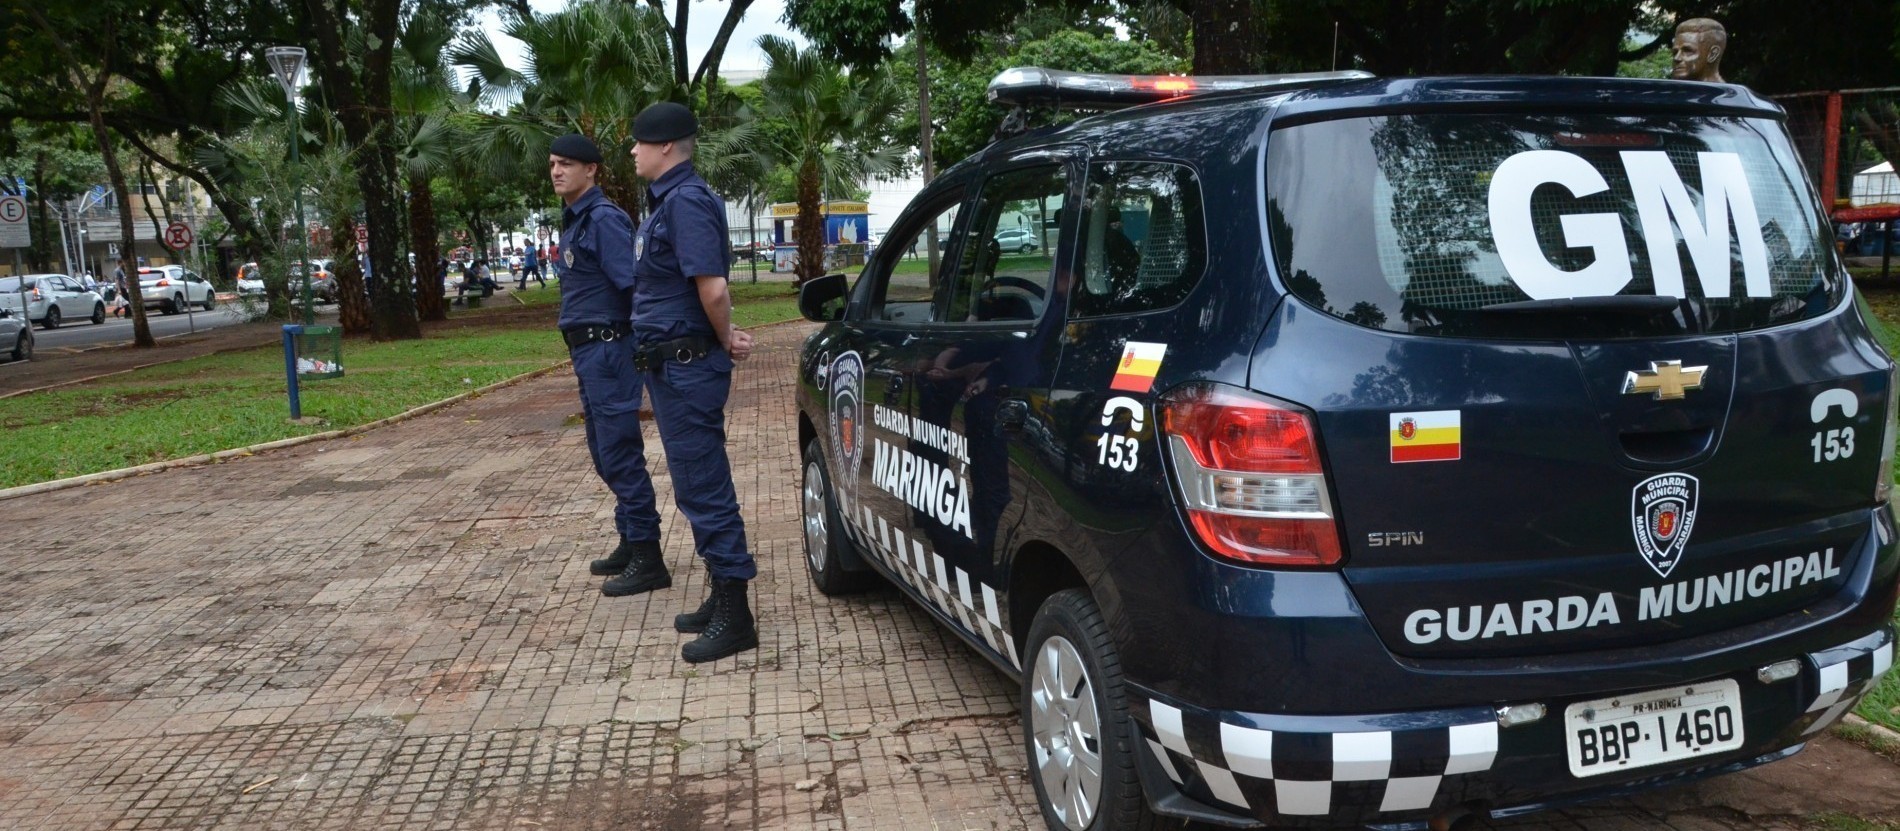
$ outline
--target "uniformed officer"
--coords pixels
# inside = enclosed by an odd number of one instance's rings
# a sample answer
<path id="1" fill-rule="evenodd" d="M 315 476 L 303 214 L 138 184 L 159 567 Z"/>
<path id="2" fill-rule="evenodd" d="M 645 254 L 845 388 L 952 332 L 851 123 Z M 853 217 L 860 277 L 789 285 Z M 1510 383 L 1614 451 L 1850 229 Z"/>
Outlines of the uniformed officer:
<path id="1" fill-rule="evenodd" d="M 696 172 L 692 163 L 697 121 L 685 106 L 668 102 L 649 106 L 633 122 L 635 173 L 648 180 L 651 212 L 634 238 L 633 322 L 636 341 L 635 364 L 645 376 L 679 507 L 692 528 L 696 549 L 707 565 L 712 584 L 710 595 L 697 611 L 676 616 L 676 630 L 700 635 L 682 648 L 682 659 L 695 663 L 718 659 L 758 645 L 746 584 L 757 574 L 739 511 L 727 453 L 723 411 L 730 390 L 733 362 L 746 359 L 752 347 L 752 336 L 732 326 L 727 282 L 729 242 L 723 202 Z"/>
<path id="2" fill-rule="evenodd" d="M 621 596 L 670 587 L 670 577 L 662 560 L 654 490 L 646 466 L 640 425 L 641 379 L 632 366 L 631 298 L 633 286 L 633 223 L 625 211 L 608 199 L 596 184 L 601 156 L 596 144 L 578 133 L 555 138 L 550 148 L 549 171 L 554 191 L 567 203 L 562 215 L 564 275 L 558 324 L 578 378 L 588 447 L 597 472 L 616 496 L 615 523 L 621 543 L 610 556 L 590 562 L 590 573 L 610 576 L 601 589 L 607 596 Z"/>

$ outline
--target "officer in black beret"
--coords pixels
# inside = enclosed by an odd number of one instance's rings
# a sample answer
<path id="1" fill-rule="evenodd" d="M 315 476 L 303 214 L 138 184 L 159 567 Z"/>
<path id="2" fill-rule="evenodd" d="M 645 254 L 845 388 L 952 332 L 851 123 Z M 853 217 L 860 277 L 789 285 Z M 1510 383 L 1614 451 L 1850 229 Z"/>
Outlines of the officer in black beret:
<path id="1" fill-rule="evenodd" d="M 601 590 L 612 597 L 670 587 L 670 577 L 662 561 L 656 500 L 646 465 L 638 415 L 641 402 L 641 379 L 633 369 L 632 310 L 634 226 L 627 213 L 607 198 L 596 183 L 602 157 L 596 143 L 577 133 L 558 137 L 550 145 L 549 172 L 554 191 L 567 204 L 562 214 L 561 255 L 564 264 L 558 324 L 578 379 L 588 447 L 597 472 L 616 496 L 615 525 L 621 542 L 610 556 L 589 563 L 594 575 L 611 575 Z"/>
<path id="2" fill-rule="evenodd" d="M 745 360 L 752 348 L 752 336 L 733 327 L 727 282 L 729 242 L 724 203 L 695 171 L 692 159 L 698 126 L 690 109 L 669 101 L 650 106 L 637 116 L 633 124 L 635 172 L 648 181 L 651 213 L 634 237 L 633 321 L 636 342 L 635 365 L 644 376 L 652 401 L 678 505 L 690 524 L 697 552 L 706 563 L 712 583 L 710 595 L 697 611 L 676 616 L 676 630 L 700 635 L 682 648 L 682 659 L 692 663 L 716 660 L 757 646 L 757 633 L 746 590 L 757 569 L 748 548 L 726 448 L 725 413 L 734 362 Z"/>

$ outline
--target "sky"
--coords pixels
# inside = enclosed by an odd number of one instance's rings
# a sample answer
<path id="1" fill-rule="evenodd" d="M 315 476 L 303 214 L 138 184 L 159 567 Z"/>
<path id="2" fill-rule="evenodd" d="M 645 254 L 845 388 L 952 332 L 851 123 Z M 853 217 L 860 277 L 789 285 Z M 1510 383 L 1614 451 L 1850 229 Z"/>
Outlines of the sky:
<path id="1" fill-rule="evenodd" d="M 730 40 L 720 63 L 722 71 L 765 69 L 765 57 L 755 44 L 759 36 L 771 34 L 787 37 L 802 48 L 809 42 L 779 21 L 784 12 L 784 0 L 754 0 Z M 689 72 L 696 70 L 712 42 L 726 11 L 727 3 L 716 0 L 691 0 L 687 44 Z M 525 65 L 522 43 L 503 33 L 499 15 L 491 8 L 479 18 L 506 64 L 518 70 Z M 530 0 L 530 7 L 538 13 L 558 12 L 568 5 L 567 0 Z M 664 0 L 670 14 L 678 0 Z"/>

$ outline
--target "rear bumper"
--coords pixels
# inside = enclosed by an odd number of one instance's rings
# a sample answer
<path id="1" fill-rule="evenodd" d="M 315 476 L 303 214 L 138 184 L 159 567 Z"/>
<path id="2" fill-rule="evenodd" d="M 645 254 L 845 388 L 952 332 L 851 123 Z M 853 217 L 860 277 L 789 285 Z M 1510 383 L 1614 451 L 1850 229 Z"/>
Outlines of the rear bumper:
<path id="1" fill-rule="evenodd" d="M 1801 661 L 1797 677 L 1770 683 L 1758 679 L 1751 665 L 1722 676 L 1741 684 L 1745 743 L 1738 750 L 1676 763 L 1578 779 L 1569 773 L 1563 711 L 1568 705 L 1617 692 L 1594 689 L 1543 702 L 1547 715 L 1539 721 L 1506 728 L 1498 726 L 1496 704 L 1527 702 L 1491 701 L 1462 708 L 1355 715 L 1296 716 L 1207 709 L 1138 687 L 1131 689 L 1130 710 L 1141 730 L 1145 788 L 1158 811 L 1232 825 L 1325 826 L 1347 823 L 1421 829 L 1433 817 L 1460 809 L 1500 816 L 1680 782 L 1757 765 L 1796 753 L 1807 740 L 1848 713 L 1892 666 L 1895 639 L 1891 625 L 1830 648 L 1785 656 Z"/>

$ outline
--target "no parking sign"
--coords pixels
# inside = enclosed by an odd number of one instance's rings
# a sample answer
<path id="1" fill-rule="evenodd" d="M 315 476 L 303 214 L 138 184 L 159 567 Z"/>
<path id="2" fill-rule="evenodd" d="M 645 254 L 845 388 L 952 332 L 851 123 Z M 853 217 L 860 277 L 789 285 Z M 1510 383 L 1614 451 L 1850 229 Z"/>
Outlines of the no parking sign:
<path id="1" fill-rule="evenodd" d="M 190 227 L 182 222 L 174 221 L 167 226 L 164 236 L 164 244 L 174 251 L 181 251 L 191 246 L 194 236 Z"/>

